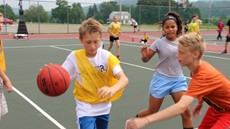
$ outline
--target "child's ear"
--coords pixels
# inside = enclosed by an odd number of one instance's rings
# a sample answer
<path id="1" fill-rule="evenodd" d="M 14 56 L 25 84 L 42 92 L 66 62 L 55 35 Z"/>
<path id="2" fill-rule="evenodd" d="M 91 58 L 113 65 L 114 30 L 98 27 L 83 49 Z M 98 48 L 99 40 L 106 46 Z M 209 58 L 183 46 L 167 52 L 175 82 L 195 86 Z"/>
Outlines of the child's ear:
<path id="1" fill-rule="evenodd" d="M 82 39 L 80 39 L 80 43 L 83 44 L 82 41 Z"/>
<path id="2" fill-rule="evenodd" d="M 193 57 L 197 59 L 200 57 L 200 52 L 199 51 L 195 51 L 194 53 L 193 51 Z"/>

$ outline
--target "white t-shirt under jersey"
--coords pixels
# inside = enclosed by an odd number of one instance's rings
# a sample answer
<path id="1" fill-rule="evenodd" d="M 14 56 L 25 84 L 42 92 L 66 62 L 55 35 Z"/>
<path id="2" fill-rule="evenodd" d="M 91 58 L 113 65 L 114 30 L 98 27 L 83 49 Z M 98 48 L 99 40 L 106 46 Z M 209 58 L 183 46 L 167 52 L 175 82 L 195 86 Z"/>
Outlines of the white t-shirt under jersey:
<path id="1" fill-rule="evenodd" d="M 78 120 L 80 117 L 89 116 L 95 116 L 109 114 L 112 105 L 111 102 L 107 102 L 95 104 L 92 104 L 80 101 L 75 98 L 77 106 L 76 107 L 76 113 Z M 68 72 L 71 78 L 77 80 L 81 85 L 82 83 L 82 81 L 81 76 L 78 69 L 76 56 L 75 55 L 74 51 L 72 51 L 67 57 L 63 64 L 62 65 Z M 88 58 L 91 63 L 97 68 L 103 71 L 103 70 L 106 71 L 107 70 L 108 62 L 107 63 L 110 54 L 112 54 L 108 51 L 100 48 L 98 48 L 96 56 L 93 58 Z M 122 68 L 118 65 L 113 68 L 113 72 L 114 76 L 118 73 L 122 71 Z"/>

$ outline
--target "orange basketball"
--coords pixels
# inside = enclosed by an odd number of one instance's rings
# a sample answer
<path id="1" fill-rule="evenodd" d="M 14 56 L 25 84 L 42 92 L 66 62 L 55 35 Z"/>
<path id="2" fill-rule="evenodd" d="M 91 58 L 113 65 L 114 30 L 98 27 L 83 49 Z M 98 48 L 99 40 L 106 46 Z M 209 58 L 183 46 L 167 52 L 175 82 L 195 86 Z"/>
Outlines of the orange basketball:
<path id="1" fill-rule="evenodd" d="M 58 96 L 64 93 L 68 88 L 70 84 L 70 77 L 68 73 L 61 65 L 57 64 L 50 64 L 48 65 L 43 67 L 39 72 L 37 76 L 37 85 L 41 92 L 48 96 Z"/>

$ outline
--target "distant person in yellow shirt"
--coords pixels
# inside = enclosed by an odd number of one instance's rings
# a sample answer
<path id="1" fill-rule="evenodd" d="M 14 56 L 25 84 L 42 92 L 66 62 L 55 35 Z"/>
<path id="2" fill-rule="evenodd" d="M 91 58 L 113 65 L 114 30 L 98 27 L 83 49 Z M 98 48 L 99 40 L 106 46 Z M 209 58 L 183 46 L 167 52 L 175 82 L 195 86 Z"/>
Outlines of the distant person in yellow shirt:
<path id="1" fill-rule="evenodd" d="M 115 41 L 116 42 L 117 50 L 117 55 L 116 55 L 119 60 L 120 60 L 120 44 L 119 37 L 121 33 L 121 24 L 118 20 L 118 16 L 114 16 L 113 22 L 110 23 L 108 30 L 109 36 L 110 34 L 109 41 L 110 39 L 110 44 L 108 50 L 109 52 L 113 46 L 113 42 Z"/>
<path id="2" fill-rule="evenodd" d="M 192 32 L 199 33 L 199 25 L 197 21 L 197 17 L 198 19 L 197 15 L 193 15 L 192 18 L 192 20 L 188 27 L 188 32 Z"/>

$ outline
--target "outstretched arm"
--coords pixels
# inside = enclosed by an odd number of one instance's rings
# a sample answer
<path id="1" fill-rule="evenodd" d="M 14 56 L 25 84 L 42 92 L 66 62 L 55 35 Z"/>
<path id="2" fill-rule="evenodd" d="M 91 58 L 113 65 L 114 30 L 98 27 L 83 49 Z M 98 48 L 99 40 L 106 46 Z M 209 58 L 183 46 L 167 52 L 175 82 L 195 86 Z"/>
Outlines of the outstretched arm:
<path id="1" fill-rule="evenodd" d="M 145 127 L 153 123 L 154 123 L 171 118 L 180 114 L 184 112 L 189 106 L 192 102 L 193 102 L 194 98 L 186 95 L 183 95 L 179 102 L 169 107 L 164 110 L 158 112 L 147 116 L 145 117 L 130 119 L 126 121 L 126 129 L 140 129 Z"/>

